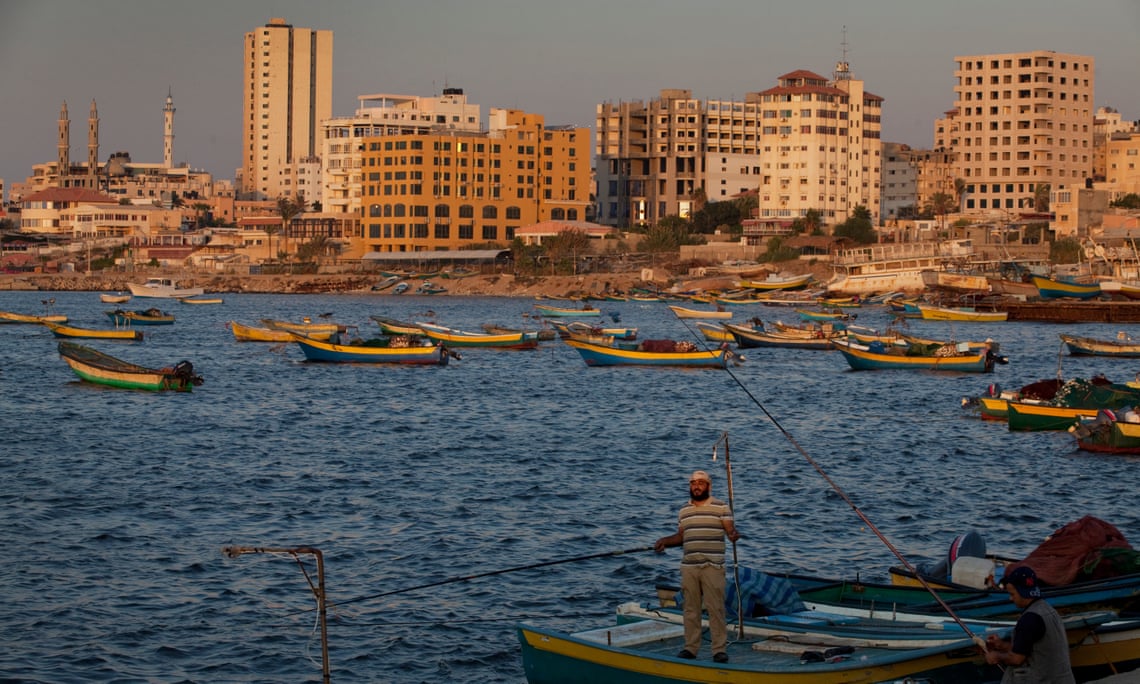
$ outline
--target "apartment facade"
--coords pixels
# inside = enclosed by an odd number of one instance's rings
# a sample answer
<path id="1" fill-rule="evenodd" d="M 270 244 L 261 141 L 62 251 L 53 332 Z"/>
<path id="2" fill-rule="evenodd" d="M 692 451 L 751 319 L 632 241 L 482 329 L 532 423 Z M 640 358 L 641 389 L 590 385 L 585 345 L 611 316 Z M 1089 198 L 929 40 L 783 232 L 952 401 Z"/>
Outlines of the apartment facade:
<path id="1" fill-rule="evenodd" d="M 883 142 L 881 200 L 879 214 L 885 222 L 914 218 L 919 209 L 918 200 L 918 170 L 924 152 L 914 150 L 908 145 L 900 143 Z"/>
<path id="2" fill-rule="evenodd" d="M 321 194 L 319 163 L 321 122 L 331 117 L 333 40 L 332 31 L 293 27 L 280 18 L 273 18 L 268 24 L 245 34 L 243 82 L 243 151 L 238 188 L 243 197 L 258 199 L 273 199 L 281 197 L 314 199 Z"/>
<path id="3" fill-rule="evenodd" d="M 813 209 L 820 213 L 825 224 L 832 225 L 846 221 L 858 205 L 869 209 L 874 224 L 879 224 L 882 164 L 881 121 L 883 98 L 865 91 L 863 81 L 853 78 L 846 64 L 839 63 L 832 80 L 806 70 L 797 70 L 779 77 L 777 86 L 759 93 L 762 109 L 763 157 L 758 216 L 761 220 L 789 222 Z"/>
<path id="4" fill-rule="evenodd" d="M 405 132 L 365 138 L 361 165 L 362 179 L 361 216 L 363 252 L 406 252 L 456 250 L 491 244 L 506 248 L 521 227 L 544 221 L 584 221 L 590 201 L 589 129 L 546 126 L 543 116 L 515 110 L 491 108 L 487 131 L 437 130 L 422 132 Z"/>
<path id="5" fill-rule="evenodd" d="M 596 106 L 595 146 L 598 223 L 614 226 L 649 225 L 671 215 L 686 217 L 696 209 L 701 198 L 716 202 L 759 189 L 758 222 L 788 223 L 814 209 L 831 225 L 846 220 L 857 205 L 864 205 L 878 222 L 880 210 L 882 98 L 864 91 L 863 82 L 853 78 L 846 64 L 839 64 L 833 81 L 801 69 L 781 77 L 776 88 L 747 94 L 743 100 L 697 100 L 688 89 L 664 89 L 653 101 L 606 102 Z"/>
<path id="6" fill-rule="evenodd" d="M 946 136 L 946 149 L 955 153 L 955 176 L 965 181 L 963 211 L 980 213 L 1032 211 L 1041 186 L 1083 187 L 1093 171 L 1093 146 L 1095 66 L 1093 57 L 1042 51 L 956 57 L 954 132 Z"/>
<path id="7" fill-rule="evenodd" d="M 462 88 L 443 89 L 442 95 L 429 97 L 388 94 L 371 94 L 358 96 L 359 105 L 352 117 L 334 117 L 322 123 L 320 156 L 322 160 L 321 190 L 319 198 L 325 213 L 359 215 L 361 207 L 362 176 L 361 169 L 365 138 L 389 135 L 411 135 L 450 131 L 477 132 L 481 131 L 481 113 L 478 105 L 468 103 Z"/>

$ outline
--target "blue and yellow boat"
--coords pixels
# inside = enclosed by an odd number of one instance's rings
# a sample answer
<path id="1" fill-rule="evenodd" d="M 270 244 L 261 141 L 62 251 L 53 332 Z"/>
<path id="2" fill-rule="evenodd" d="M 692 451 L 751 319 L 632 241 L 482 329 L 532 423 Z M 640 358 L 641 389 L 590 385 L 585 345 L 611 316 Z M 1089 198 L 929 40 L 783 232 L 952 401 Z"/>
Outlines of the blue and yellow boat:
<path id="1" fill-rule="evenodd" d="M 681 344 L 668 340 L 650 340 L 640 343 L 624 343 L 616 340 L 613 345 L 599 344 L 579 339 L 570 338 L 563 341 L 568 345 L 575 348 L 588 366 L 606 366 L 621 365 L 726 368 L 728 360 L 733 354 L 725 344 L 710 350 L 700 349 L 690 343 Z"/>
<path id="2" fill-rule="evenodd" d="M 1031 275 L 1033 284 L 1037 287 L 1041 298 L 1045 299 L 1062 298 L 1091 299 L 1103 294 L 1099 283 L 1086 284 L 1074 283 L 1048 278 L 1043 276 Z"/>
<path id="3" fill-rule="evenodd" d="M 959 351 L 955 348 L 952 354 L 942 355 L 907 355 L 905 351 L 879 344 L 861 345 L 849 340 L 833 339 L 831 344 L 841 352 L 853 370 L 877 370 L 898 369 L 967 372 L 992 372 L 996 359 L 989 349 Z"/>

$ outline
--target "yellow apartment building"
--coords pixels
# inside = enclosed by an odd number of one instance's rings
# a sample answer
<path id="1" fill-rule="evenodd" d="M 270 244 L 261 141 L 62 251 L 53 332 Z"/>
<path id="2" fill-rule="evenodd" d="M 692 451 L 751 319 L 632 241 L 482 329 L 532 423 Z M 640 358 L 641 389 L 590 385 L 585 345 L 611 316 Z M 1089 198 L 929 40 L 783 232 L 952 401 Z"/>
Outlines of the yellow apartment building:
<path id="1" fill-rule="evenodd" d="M 492 108 L 486 132 L 437 131 L 376 136 L 363 139 L 361 217 L 363 252 L 411 252 L 467 249 L 487 245 L 508 247 L 520 227 L 548 220 L 584 221 L 590 201 L 590 177 L 589 132 L 586 128 L 546 127 L 543 116 L 517 110 Z"/>
<path id="2" fill-rule="evenodd" d="M 243 57 L 243 121 L 242 162 L 238 187 L 243 198 L 259 199 L 294 198 L 301 194 L 312 200 L 320 194 L 319 134 L 322 121 L 331 118 L 333 38 L 332 31 L 293 27 L 280 18 L 273 18 L 265 25 L 245 34 Z"/>

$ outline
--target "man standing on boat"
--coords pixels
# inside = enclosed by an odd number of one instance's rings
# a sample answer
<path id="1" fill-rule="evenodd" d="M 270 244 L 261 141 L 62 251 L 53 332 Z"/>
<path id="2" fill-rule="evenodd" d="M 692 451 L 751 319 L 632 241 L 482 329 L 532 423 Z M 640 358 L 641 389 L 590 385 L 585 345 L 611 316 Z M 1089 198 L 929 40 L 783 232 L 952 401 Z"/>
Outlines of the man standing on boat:
<path id="1" fill-rule="evenodd" d="M 1012 640 L 999 639 L 996 635 L 987 636 L 986 663 L 1005 667 L 1002 684 L 1017 682 L 1047 682 L 1051 684 L 1073 684 L 1075 680 L 1072 673 L 1066 631 L 1060 615 L 1049 603 L 1041 599 L 1039 581 L 1034 571 L 1029 566 L 1020 566 L 1001 579 L 1014 604 L 1023 611 L 1012 631 Z"/>
<path id="2" fill-rule="evenodd" d="M 727 663 L 727 632 L 725 612 L 725 536 L 734 543 L 740 536 L 735 528 L 731 509 L 726 503 L 711 496 L 711 479 L 707 472 L 699 470 L 692 473 L 689 482 L 690 502 L 679 511 L 677 533 L 657 540 L 654 548 L 659 554 L 669 547 L 684 546 L 681 564 L 681 587 L 683 600 L 685 647 L 677 656 L 686 659 L 695 659 L 700 650 L 702 604 L 708 614 L 713 660 L 718 663 Z"/>

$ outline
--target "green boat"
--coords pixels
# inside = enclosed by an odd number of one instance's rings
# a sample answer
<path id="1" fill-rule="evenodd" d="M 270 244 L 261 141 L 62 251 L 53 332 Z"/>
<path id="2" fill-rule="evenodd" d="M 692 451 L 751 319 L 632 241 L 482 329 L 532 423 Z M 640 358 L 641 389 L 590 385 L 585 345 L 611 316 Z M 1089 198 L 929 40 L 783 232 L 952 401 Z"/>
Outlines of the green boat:
<path id="1" fill-rule="evenodd" d="M 188 361 L 182 361 L 170 367 L 150 368 L 121 360 L 89 347 L 61 340 L 58 347 L 59 354 L 81 380 L 90 383 L 119 388 L 158 391 L 168 390 L 191 391 L 193 387 L 202 384 L 203 379 L 194 373 L 193 365 Z"/>

